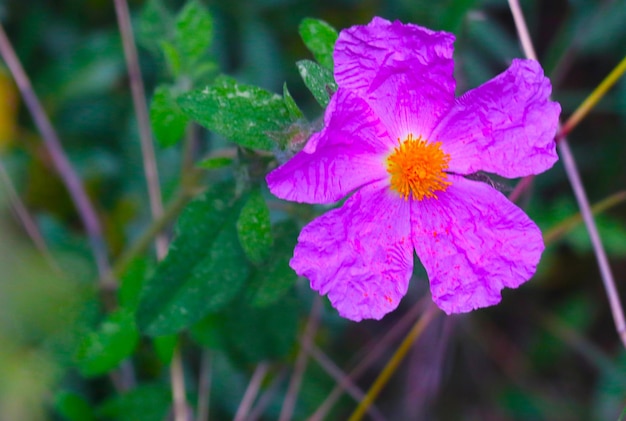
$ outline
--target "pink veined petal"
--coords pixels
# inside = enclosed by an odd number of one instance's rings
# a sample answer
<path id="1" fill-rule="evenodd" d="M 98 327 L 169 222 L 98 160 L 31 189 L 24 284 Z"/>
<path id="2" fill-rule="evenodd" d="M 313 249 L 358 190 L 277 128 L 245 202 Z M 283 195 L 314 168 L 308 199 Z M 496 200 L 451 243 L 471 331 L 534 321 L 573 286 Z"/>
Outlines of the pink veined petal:
<path id="1" fill-rule="evenodd" d="M 270 191 L 279 198 L 299 202 L 323 204 L 333 203 L 360 186 L 388 177 L 385 165 L 384 157 L 393 147 L 394 143 L 378 118 L 364 101 L 348 91 L 340 89 L 334 94 L 326 113 L 324 130 L 313 135 L 304 149 L 283 165 L 268 174 L 266 178 Z"/>
<path id="2" fill-rule="evenodd" d="M 453 76 L 454 64 L 452 58 L 454 36 L 449 33 L 432 31 L 413 24 L 403 24 L 398 21 L 390 22 L 381 18 L 374 18 L 371 23 L 365 26 L 355 26 L 341 32 L 334 49 L 335 79 L 340 87 L 352 90 L 367 101 L 387 128 L 394 139 L 403 138 L 408 134 L 427 137 L 440 119 L 454 103 L 455 82 Z"/>
<path id="3" fill-rule="evenodd" d="M 538 62 L 531 60 L 515 59 L 510 67 L 503 73 L 475 89 L 458 98 L 455 105 L 434 131 L 432 140 L 441 141 L 446 151 L 452 158 L 449 165 L 449 171 L 461 174 L 468 174 L 480 171 L 484 171 L 511 178 L 540 173 L 550 168 L 557 160 L 555 136 L 560 112 L 560 107 L 558 103 L 550 101 L 551 85 Z"/>
<path id="4" fill-rule="evenodd" d="M 525 213 L 499 192 L 486 184 L 453 176 L 451 185 L 435 199 L 411 202 L 412 239 L 417 255 L 428 273 L 433 301 L 447 313 L 460 313 L 496 304 L 501 301 L 501 291 L 504 287 L 515 288 L 526 281 L 534 274 L 544 247 L 541 231 Z"/>
<path id="5" fill-rule="evenodd" d="M 397 307 L 401 299 L 406 293 L 413 266 L 413 249 L 410 238 L 409 203 L 390 191 L 386 181 L 381 181 L 366 186 L 354 193 L 341 208 L 335 209 L 315 219 L 302 230 L 290 264 L 298 274 L 310 280 L 311 288 L 328 297 L 341 316 L 356 321 L 372 318 L 379 319 Z"/>

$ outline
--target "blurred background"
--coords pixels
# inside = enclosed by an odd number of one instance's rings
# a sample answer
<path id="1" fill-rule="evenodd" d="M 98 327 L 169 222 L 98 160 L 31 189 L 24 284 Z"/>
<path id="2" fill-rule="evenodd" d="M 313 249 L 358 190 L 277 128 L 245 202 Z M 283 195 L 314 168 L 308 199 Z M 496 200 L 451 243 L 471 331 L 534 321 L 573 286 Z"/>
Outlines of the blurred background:
<path id="1" fill-rule="evenodd" d="M 504 291 L 502 305 L 465 315 L 441 318 L 429 327 L 375 405 L 390 420 L 617 420 L 626 405 L 626 354 L 618 338 L 585 227 L 579 226 L 551 237 L 537 275 L 517 291 Z M 166 371 L 142 340 L 131 359 L 147 381 L 162 385 L 126 401 L 115 395 L 106 376 L 86 377 L 77 371 L 75 358 L 78 341 L 98 320 L 101 308 L 93 287 L 97 274 L 80 220 L 6 67 L 0 63 L 0 314 L 0 420 L 80 420 L 84 413 L 96 419 L 164 419 L 154 407 L 156 398 L 167 395 Z M 102 221 L 109 251 L 114 259 L 141 233 L 150 219 L 136 123 L 113 2 L 108 0 L 4 0 L 0 5 L 0 19 Z M 506 0 L 316 0 L 209 0 L 202 2 L 213 16 L 215 37 L 211 49 L 221 71 L 241 81 L 281 93 L 285 80 L 294 98 L 311 120 L 322 112 L 300 79 L 294 61 L 311 57 L 298 35 L 298 25 L 304 17 L 323 19 L 338 29 L 368 22 L 376 15 L 456 33 L 456 76 L 459 95 L 502 72 L 514 57 L 523 57 Z M 553 97 L 560 102 L 566 119 L 626 54 L 626 0 L 524 0 L 522 4 L 540 60 L 553 85 Z M 626 213 L 626 79 L 622 78 L 582 123 L 568 136 L 592 204 L 622 192 L 621 202 L 596 217 L 622 297 L 626 297 Z M 340 367 L 347 367 L 402 318 L 427 288 L 425 276 L 418 276 L 399 310 L 379 322 L 348 323 L 326 308 L 316 343 Z M 560 163 L 537 178 L 520 203 L 547 234 L 579 211 Z M 211 419 L 231 419 L 254 367 L 237 365 L 226 355 L 216 355 Z M 148 99 L 157 84 L 169 77 L 167 66 L 152 44 L 144 15 L 145 1 L 131 0 L 130 5 Z M 320 404 L 335 384 L 317 364 L 309 363 L 294 419 L 306 419 Z M 165 201 L 173 194 L 179 183 L 181 149 L 156 147 Z M 13 195 L 19 196 L 36 222 L 46 245 L 45 253 L 34 244 L 15 215 Z M 361 378 L 359 384 L 365 391 L 391 354 L 394 346 Z M 345 419 L 355 404 L 344 396 L 326 419 Z M 163 0 L 162 6 L 175 13 L 185 2 Z M 189 371 L 197 370 L 197 350 L 189 349 Z M 276 419 L 280 399 L 260 419 Z M 82 412 L 70 419 L 67 408 Z M 94 414 L 80 405 L 99 408 Z M 293 364 L 293 356 L 277 364 Z"/>

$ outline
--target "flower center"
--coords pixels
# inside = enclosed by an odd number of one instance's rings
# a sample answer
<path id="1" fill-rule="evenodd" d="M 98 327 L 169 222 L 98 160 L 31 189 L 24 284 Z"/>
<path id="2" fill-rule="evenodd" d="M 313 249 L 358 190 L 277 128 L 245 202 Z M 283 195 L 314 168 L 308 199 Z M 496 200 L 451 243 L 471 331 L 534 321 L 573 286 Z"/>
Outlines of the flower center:
<path id="1" fill-rule="evenodd" d="M 441 149 L 441 142 L 430 143 L 420 137 L 416 139 L 410 133 L 391 154 L 386 158 L 387 170 L 391 177 L 391 188 L 399 193 L 407 201 L 410 194 L 419 201 L 425 198 L 437 198 L 436 192 L 446 190 L 451 183 L 447 180 L 447 175 L 445 171 L 448 167 L 450 156 Z"/>

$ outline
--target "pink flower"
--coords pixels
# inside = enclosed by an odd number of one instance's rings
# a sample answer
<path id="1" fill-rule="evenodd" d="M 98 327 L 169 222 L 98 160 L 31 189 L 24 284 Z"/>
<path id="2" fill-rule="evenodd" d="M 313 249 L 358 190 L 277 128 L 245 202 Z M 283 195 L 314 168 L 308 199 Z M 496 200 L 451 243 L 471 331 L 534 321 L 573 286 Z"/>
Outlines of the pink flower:
<path id="1" fill-rule="evenodd" d="M 406 292 L 413 268 L 414 249 L 428 274 L 433 301 L 448 314 L 465 312 L 499 303 L 503 287 L 515 288 L 533 276 L 544 247 L 541 232 L 526 214 L 490 185 L 465 177 L 481 170 L 512 179 L 548 170 L 557 160 L 554 138 L 561 106 L 549 100 L 551 86 L 537 61 L 515 59 L 507 71 L 455 100 L 452 56 L 454 35 L 374 17 L 371 23 L 342 31 L 334 48 L 335 76 L 338 88 L 326 110 L 323 129 L 312 136 L 302 151 L 266 177 L 270 191 L 281 199 L 327 205 L 349 195 L 344 205 L 313 220 L 301 232 L 290 265 L 300 275 L 309 278 L 312 288 L 327 296 L 342 316 L 357 321 L 366 318 L 379 319 L 396 308 Z"/>

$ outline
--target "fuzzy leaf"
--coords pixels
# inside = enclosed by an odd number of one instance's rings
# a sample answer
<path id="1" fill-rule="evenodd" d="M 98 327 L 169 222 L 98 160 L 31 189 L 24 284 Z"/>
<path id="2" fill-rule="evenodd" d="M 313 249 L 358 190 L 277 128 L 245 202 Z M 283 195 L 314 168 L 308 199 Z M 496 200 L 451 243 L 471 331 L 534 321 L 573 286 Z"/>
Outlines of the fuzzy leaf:
<path id="1" fill-rule="evenodd" d="M 175 333 L 186 328 L 211 312 L 218 311 L 229 303 L 240 290 L 248 276 L 249 269 L 245 262 L 245 255 L 239 244 L 235 224 L 241 204 L 230 199 L 234 194 L 232 184 L 224 183 L 214 187 L 202 196 L 190 203 L 181 215 L 176 228 L 177 236 L 171 245 L 167 255 L 157 268 L 155 274 L 145 283 L 137 313 L 137 319 L 140 329 L 148 335 L 157 336 Z"/>
<path id="2" fill-rule="evenodd" d="M 84 338 L 79 346 L 76 358 L 78 366 L 82 374 L 86 376 L 95 376 L 103 374 L 111 370 L 117 366 L 134 351 L 139 339 L 138 333 L 132 313 L 128 310 L 122 309 L 108 315 L 108 317 L 102 322 L 97 331 L 91 333 Z"/>
<path id="3" fill-rule="evenodd" d="M 300 36 L 307 47 L 313 54 L 318 63 L 330 70 L 334 69 L 333 58 L 333 54 L 334 46 L 338 36 L 337 31 L 327 23 L 321 20 L 306 18 L 301 23 L 299 27 Z"/>
<path id="4" fill-rule="evenodd" d="M 249 197 L 248 200 L 243 207 L 237 223 L 237 231 L 240 243 L 243 249 L 251 262 L 258 264 L 262 262 L 268 255 L 271 250 L 273 239 L 271 230 L 269 209 L 264 199 L 259 191 L 255 190 Z"/>
<path id="5" fill-rule="evenodd" d="M 337 86 L 332 73 L 329 69 L 325 68 L 314 62 L 309 60 L 301 60 L 296 63 L 300 74 L 305 84 L 319 104 L 324 108 L 328 105 L 331 94 L 337 90 Z"/>
<path id="6" fill-rule="evenodd" d="M 254 149 L 273 150 L 274 143 L 271 137 L 272 133 L 281 131 L 291 120 L 282 97 L 255 86 L 239 84 L 232 78 L 224 77 L 219 77 L 213 85 L 181 95 L 178 100 L 179 104 L 184 112 L 191 118 L 207 128 L 242 146 Z"/>
<path id="7" fill-rule="evenodd" d="M 184 61 L 190 65 L 194 63 L 205 54 L 212 42 L 213 25 L 213 21 L 211 16 L 206 9 L 197 1 L 193 0 L 186 4 L 177 17 L 175 31 L 175 41 L 179 52 Z"/>

